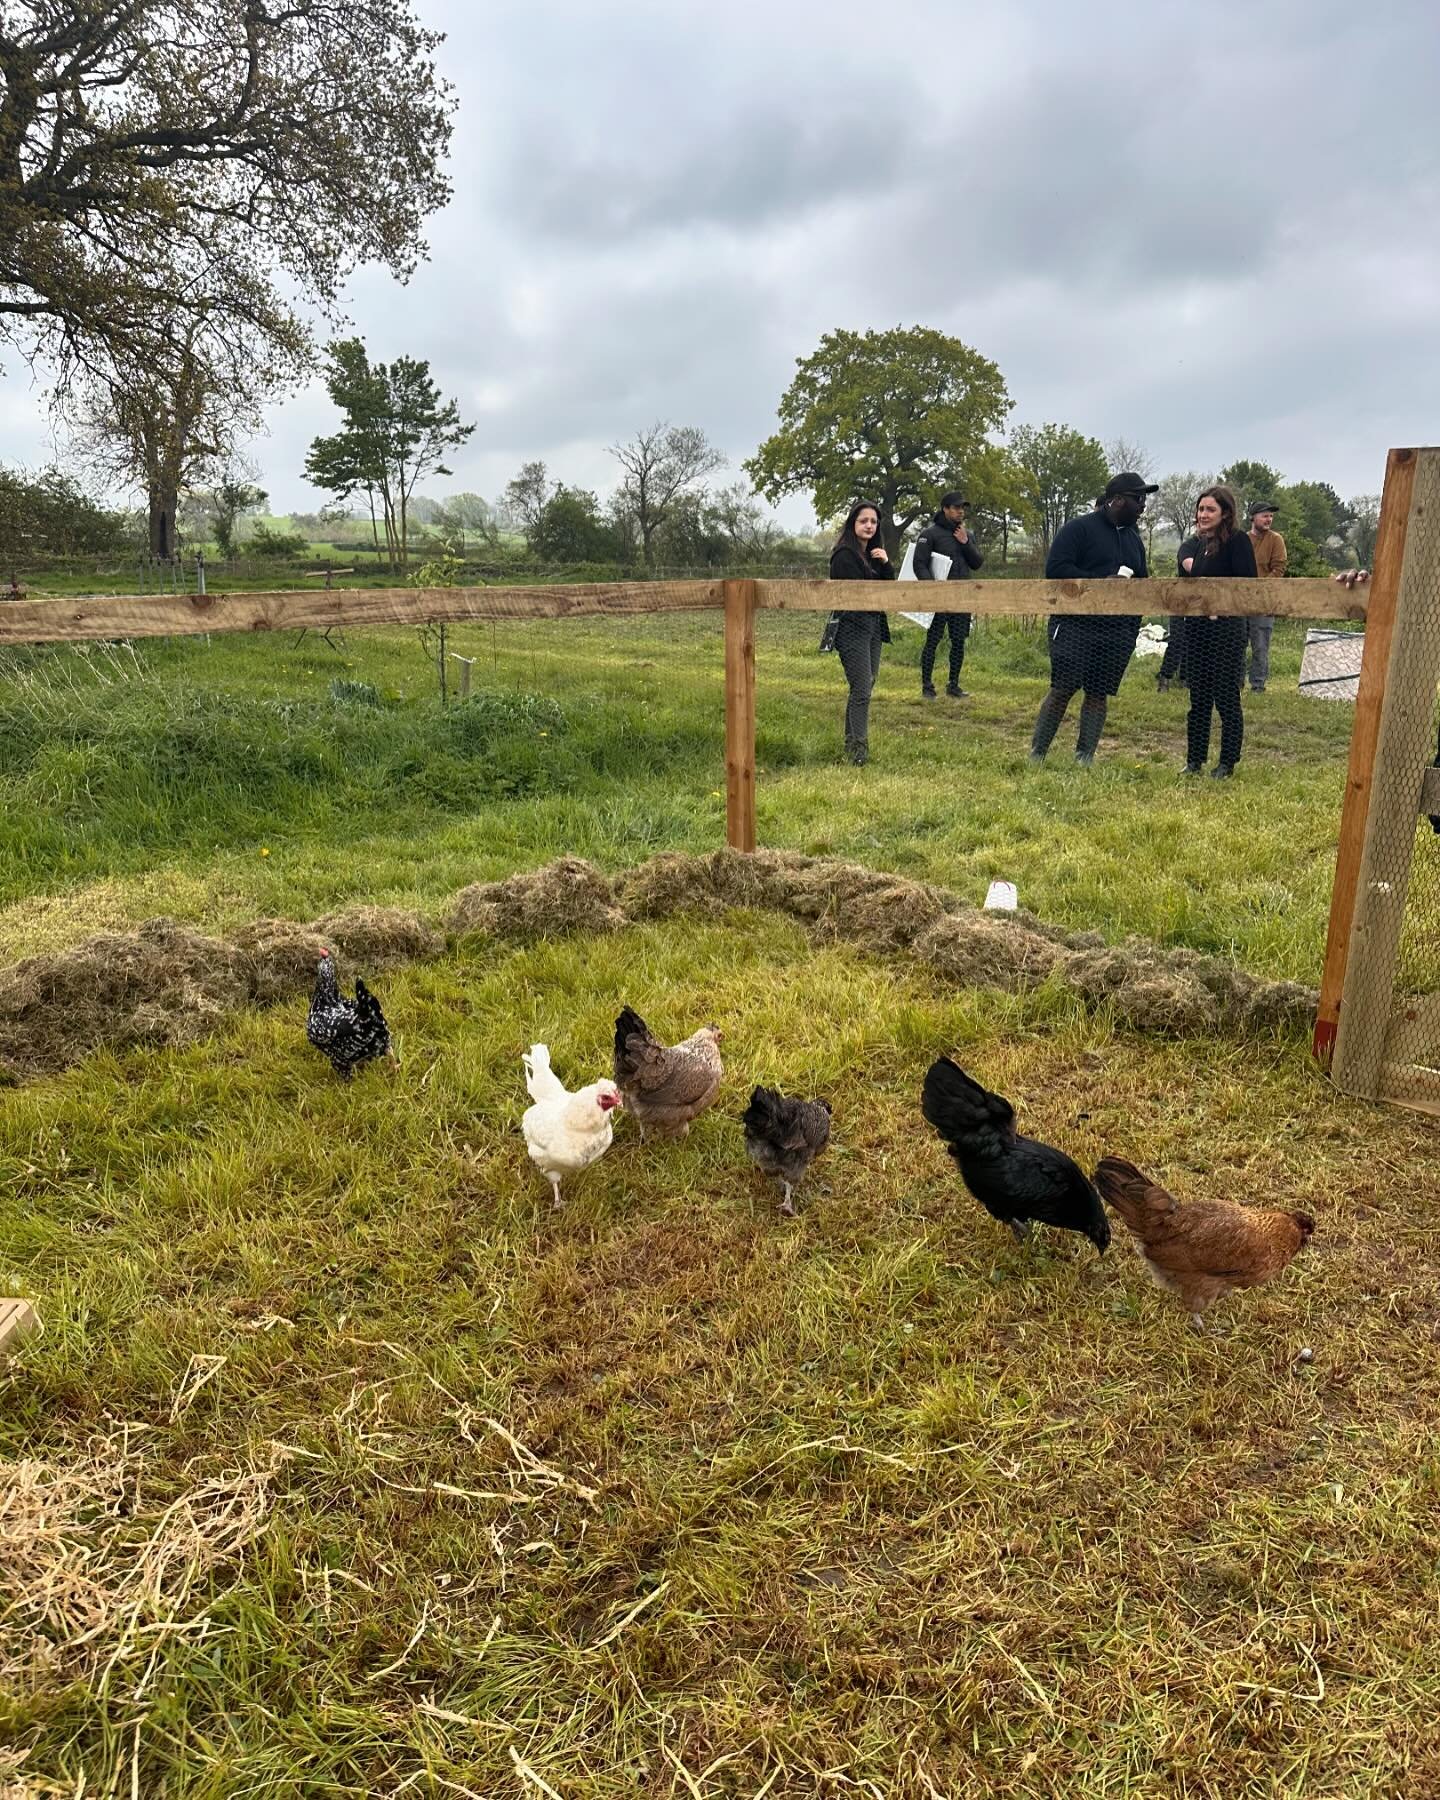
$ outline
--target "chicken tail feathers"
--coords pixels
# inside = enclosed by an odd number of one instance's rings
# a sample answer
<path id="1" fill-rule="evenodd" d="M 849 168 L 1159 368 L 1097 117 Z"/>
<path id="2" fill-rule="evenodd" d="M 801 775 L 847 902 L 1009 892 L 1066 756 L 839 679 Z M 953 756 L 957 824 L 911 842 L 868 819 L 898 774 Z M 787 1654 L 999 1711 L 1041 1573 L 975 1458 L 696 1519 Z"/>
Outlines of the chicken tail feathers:
<path id="1" fill-rule="evenodd" d="M 635 1059 L 631 1045 L 634 1038 L 646 1043 L 656 1043 L 653 1035 L 643 1019 L 635 1010 L 627 1005 L 617 1016 L 615 1027 L 614 1058 L 617 1081 L 621 1081 L 624 1075 L 633 1071 Z"/>
<path id="2" fill-rule="evenodd" d="M 1097 1164 L 1094 1177 L 1095 1186 L 1103 1199 L 1121 1218 L 1134 1235 L 1143 1239 L 1149 1226 L 1177 1210 L 1178 1203 L 1168 1191 L 1154 1182 L 1132 1163 L 1118 1157 L 1105 1157 Z"/>
<path id="3" fill-rule="evenodd" d="M 984 1088 L 948 1057 L 941 1057 L 932 1064 L 925 1077 L 922 1092 L 922 1110 L 925 1118 L 949 1145 L 983 1139 L 997 1142 L 1014 1139 L 1014 1112 L 1008 1101 Z"/>
<path id="4" fill-rule="evenodd" d="M 532 1100 L 538 1103 L 545 1100 L 559 1097 L 567 1091 L 552 1070 L 548 1046 L 542 1043 L 535 1043 L 521 1056 L 525 1072 L 527 1090 Z"/>

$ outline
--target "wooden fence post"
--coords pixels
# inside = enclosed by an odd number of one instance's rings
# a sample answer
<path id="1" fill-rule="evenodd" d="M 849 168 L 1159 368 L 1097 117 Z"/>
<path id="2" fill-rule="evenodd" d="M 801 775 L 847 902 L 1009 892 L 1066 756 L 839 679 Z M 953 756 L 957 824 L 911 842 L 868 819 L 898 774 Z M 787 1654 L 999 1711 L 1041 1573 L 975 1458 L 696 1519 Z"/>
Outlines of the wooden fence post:
<path id="1" fill-rule="evenodd" d="M 1436 591 L 1436 551 L 1440 546 L 1440 448 L 1411 452 L 1408 504 L 1394 567 L 1395 587 L 1388 610 L 1391 643 L 1373 760 L 1363 848 L 1354 886 L 1349 946 L 1331 1072 L 1343 1091 L 1369 1098 L 1381 1097 L 1395 1016 L 1395 983 L 1415 848 L 1424 770 L 1433 755 L 1436 683 L 1440 660 L 1440 597 Z"/>
<path id="2" fill-rule="evenodd" d="M 1414 449 L 1392 449 L 1388 456 L 1369 592 L 1363 655 L 1356 704 L 1314 1040 L 1314 1055 L 1328 1065 L 1335 1046 L 1373 790 L 1374 769 L 1394 635 L 1394 627 L 1418 457 Z"/>
<path id="3" fill-rule="evenodd" d="M 725 719 L 727 842 L 731 848 L 748 853 L 757 847 L 755 736 L 756 699 L 755 624 L 757 592 L 754 580 L 726 580 L 723 584 L 725 628 Z"/>

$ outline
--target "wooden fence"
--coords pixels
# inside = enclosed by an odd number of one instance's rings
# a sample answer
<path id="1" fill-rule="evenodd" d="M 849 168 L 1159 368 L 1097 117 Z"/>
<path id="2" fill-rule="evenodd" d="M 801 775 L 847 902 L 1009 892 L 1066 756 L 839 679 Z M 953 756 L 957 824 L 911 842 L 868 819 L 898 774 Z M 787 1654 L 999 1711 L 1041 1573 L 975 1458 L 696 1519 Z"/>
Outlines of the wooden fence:
<path id="1" fill-rule="evenodd" d="M 969 580 L 962 584 L 864 586 L 820 580 L 754 579 L 512 586 L 306 590 L 35 599 L 0 604 L 0 646 L 224 633 L 373 628 L 464 621 L 532 620 L 720 610 L 725 620 L 725 734 L 728 843 L 743 852 L 756 848 L 756 628 L 763 612 L 905 611 L 962 611 L 985 616 L 1034 616 L 1040 614 L 1243 616 L 1256 612 L 1257 592 L 1253 581 L 1159 579 L 1119 581 Z M 1421 451 L 1390 452 L 1374 576 L 1368 588 L 1349 589 L 1330 579 L 1291 579 L 1265 585 L 1263 605 L 1274 615 L 1294 619 L 1368 621 L 1316 1035 L 1316 1052 L 1327 1058 L 1334 1041 L 1371 804 L 1381 713 L 1395 645 L 1396 602 L 1412 508 L 1415 460 Z"/>

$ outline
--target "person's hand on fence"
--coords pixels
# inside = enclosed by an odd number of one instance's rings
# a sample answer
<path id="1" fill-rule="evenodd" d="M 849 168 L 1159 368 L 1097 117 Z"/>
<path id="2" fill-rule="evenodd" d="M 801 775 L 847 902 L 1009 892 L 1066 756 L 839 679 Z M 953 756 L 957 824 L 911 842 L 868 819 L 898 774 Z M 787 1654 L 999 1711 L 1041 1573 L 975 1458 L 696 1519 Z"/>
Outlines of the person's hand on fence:
<path id="1" fill-rule="evenodd" d="M 1339 584 L 1351 589 L 1359 584 L 1366 583 L 1370 578 L 1370 571 L 1362 569 L 1342 571 L 1336 574 L 1334 580 Z"/>

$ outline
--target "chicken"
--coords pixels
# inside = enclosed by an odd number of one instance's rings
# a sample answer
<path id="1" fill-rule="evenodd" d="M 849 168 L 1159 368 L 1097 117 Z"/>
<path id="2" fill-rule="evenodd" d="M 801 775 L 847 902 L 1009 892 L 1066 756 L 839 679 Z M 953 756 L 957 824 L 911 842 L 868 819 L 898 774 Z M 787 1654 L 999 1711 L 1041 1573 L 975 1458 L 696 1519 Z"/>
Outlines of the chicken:
<path id="1" fill-rule="evenodd" d="M 690 1126 L 716 1099 L 724 1072 L 719 1046 L 723 1035 L 719 1027 L 707 1024 L 680 1043 L 668 1048 L 655 1038 L 641 1017 L 627 1005 L 615 1020 L 614 1076 L 628 1109 L 635 1115 L 643 1139 L 649 1129 L 663 1136 L 685 1136 Z"/>
<path id="2" fill-rule="evenodd" d="M 1315 1232 L 1315 1220 L 1307 1213 L 1246 1207 L 1222 1198 L 1181 1203 L 1127 1160 L 1108 1156 L 1098 1164 L 1094 1180 L 1106 1203 L 1120 1216 L 1137 1242 L 1151 1276 L 1159 1286 L 1178 1295 L 1188 1309 L 1195 1327 L 1201 1329 L 1201 1315 L 1211 1304 L 1232 1289 L 1259 1286 L 1282 1272 Z"/>
<path id="3" fill-rule="evenodd" d="M 832 1109 L 827 1100 L 807 1101 L 783 1096 L 777 1090 L 756 1086 L 743 1117 L 746 1150 L 751 1159 L 764 1174 L 780 1182 L 783 1192 L 780 1211 L 790 1217 L 795 1214 L 792 1194 L 817 1156 L 822 1153 L 829 1141 Z"/>
<path id="4" fill-rule="evenodd" d="M 327 1057 L 338 1075 L 348 1080 L 356 1068 L 382 1057 L 398 1067 L 399 1063 L 380 1004 L 359 977 L 356 981 L 353 1002 L 339 992 L 334 959 L 328 949 L 322 951 L 316 967 L 316 979 L 307 1019 L 306 1034 L 311 1045 Z"/>
<path id="5" fill-rule="evenodd" d="M 522 1126 L 530 1158 L 552 1184 L 553 1210 L 562 1206 L 561 1179 L 578 1173 L 600 1158 L 610 1147 L 613 1134 L 612 1111 L 621 1105 L 621 1097 L 613 1082 L 602 1079 L 570 1094 L 551 1068 L 548 1046 L 537 1042 L 522 1058 L 528 1091 L 534 1103 L 523 1113 Z"/>
<path id="6" fill-rule="evenodd" d="M 922 1096 L 922 1112 L 946 1143 L 968 1189 L 995 1218 L 1007 1224 L 1023 1243 L 1035 1221 L 1084 1234 L 1103 1256 L 1110 1242 L 1110 1227 L 1096 1191 L 1077 1164 L 1060 1150 L 1016 1134 L 1013 1108 L 1007 1100 L 984 1089 L 948 1057 L 939 1057 L 926 1074 Z"/>

